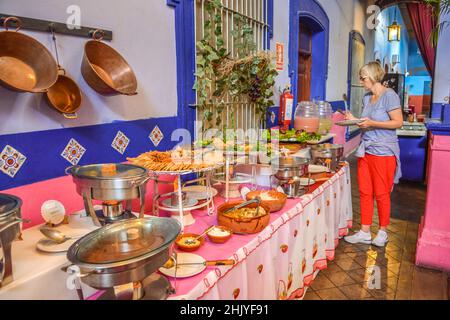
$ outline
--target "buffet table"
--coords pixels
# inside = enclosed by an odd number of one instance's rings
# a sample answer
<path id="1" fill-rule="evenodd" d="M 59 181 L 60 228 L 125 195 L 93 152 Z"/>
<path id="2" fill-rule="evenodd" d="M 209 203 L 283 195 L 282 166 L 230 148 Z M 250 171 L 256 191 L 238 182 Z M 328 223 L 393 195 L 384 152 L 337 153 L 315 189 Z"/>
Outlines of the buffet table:
<path id="1" fill-rule="evenodd" d="M 270 225 L 257 235 L 234 235 L 226 244 L 215 244 L 207 241 L 196 253 L 208 260 L 231 258 L 237 260 L 234 266 L 209 267 L 201 273 L 190 278 L 171 280 L 177 292 L 171 299 L 205 299 L 224 300 L 235 299 L 239 300 L 256 299 L 301 299 L 319 271 L 327 267 L 327 260 L 334 260 L 334 251 L 340 237 L 346 235 L 352 223 L 352 211 L 350 173 L 349 165 L 345 165 L 327 181 L 312 186 L 312 192 L 298 199 L 288 200 L 285 207 L 279 212 L 271 214 Z M 196 224 L 186 227 L 185 232 L 200 233 L 211 225 L 216 224 L 216 217 L 195 211 Z M 220 205 L 221 199 L 217 196 L 216 205 Z"/>
<path id="2" fill-rule="evenodd" d="M 215 244 L 208 241 L 198 250 L 194 252 L 207 260 L 234 259 L 237 263 L 233 266 L 208 267 L 201 273 L 189 278 L 169 279 L 176 291 L 169 299 L 242 299 L 286 299 L 301 298 L 319 271 L 327 266 L 327 260 L 334 259 L 334 250 L 339 238 L 346 234 L 352 220 L 350 173 L 349 166 L 345 165 L 326 182 L 320 182 L 310 187 L 310 192 L 299 199 L 289 200 L 281 211 L 271 214 L 270 225 L 257 235 L 233 235 L 229 241 L 224 244 Z M 13 243 L 13 255 L 14 281 L 0 290 L 0 299 L 77 299 L 76 291 L 67 288 L 68 274 L 61 271 L 61 267 L 68 264 L 65 253 L 49 254 L 42 253 L 36 250 L 36 243 L 42 236 L 39 231 L 39 225 L 22 232 L 24 240 Z M 96 228 L 88 217 L 81 211 L 71 217 L 69 225 L 59 228 L 68 235 L 76 231 L 85 233 Z M 202 233 L 207 227 L 217 224 L 216 215 L 210 216 L 204 211 L 193 211 L 196 221 L 194 225 L 186 227 L 185 232 Z M 95 299 L 101 293 L 83 284 L 84 297 L 92 295 L 90 299 Z M 218 195 L 215 199 L 216 209 L 224 200 Z"/>

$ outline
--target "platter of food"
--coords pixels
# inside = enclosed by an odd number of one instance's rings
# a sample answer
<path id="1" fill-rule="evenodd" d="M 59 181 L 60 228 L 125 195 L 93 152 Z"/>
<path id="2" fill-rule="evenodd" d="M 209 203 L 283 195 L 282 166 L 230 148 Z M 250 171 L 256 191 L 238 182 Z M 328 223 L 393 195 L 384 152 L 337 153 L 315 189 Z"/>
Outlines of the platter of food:
<path id="1" fill-rule="evenodd" d="M 279 140 L 279 142 L 284 142 L 293 143 L 304 144 L 320 140 L 322 136 L 319 134 L 303 132 L 298 131 L 294 129 L 289 130 L 285 132 L 278 131 L 278 133 L 267 130 L 263 131 L 263 139 L 268 141 L 275 140 Z"/>
<path id="2" fill-rule="evenodd" d="M 218 164 L 213 162 L 204 162 L 206 161 L 196 159 L 193 152 L 188 149 L 178 148 L 172 151 L 152 151 L 144 153 L 134 158 L 128 157 L 127 159 L 130 163 L 141 166 L 156 174 L 175 174 L 199 172 L 212 170 L 218 166 Z"/>

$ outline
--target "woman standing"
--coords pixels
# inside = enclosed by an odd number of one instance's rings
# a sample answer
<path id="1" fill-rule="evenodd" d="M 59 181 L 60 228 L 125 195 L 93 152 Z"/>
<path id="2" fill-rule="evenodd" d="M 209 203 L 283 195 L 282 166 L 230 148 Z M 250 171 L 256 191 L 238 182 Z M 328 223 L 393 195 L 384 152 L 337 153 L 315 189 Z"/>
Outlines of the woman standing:
<path id="1" fill-rule="evenodd" d="M 401 173 L 399 154 L 400 154 L 396 129 L 403 126 L 403 117 L 399 96 L 392 89 L 384 87 L 381 83 L 386 73 L 378 62 L 370 62 L 361 68 L 359 74 L 361 83 L 368 92 L 363 99 L 362 122 L 357 125 L 362 129 L 361 142 L 356 152 L 358 159 L 358 180 L 360 196 L 361 230 L 353 235 L 343 238 L 350 243 L 359 243 L 372 244 L 378 246 L 384 246 L 388 240 L 386 229 L 389 223 L 391 206 L 390 195 L 394 183 L 398 183 Z M 374 201 L 376 199 L 379 218 L 379 230 L 377 236 L 372 240 L 370 230 L 374 208 Z M 348 111 L 346 119 L 356 119 Z"/>

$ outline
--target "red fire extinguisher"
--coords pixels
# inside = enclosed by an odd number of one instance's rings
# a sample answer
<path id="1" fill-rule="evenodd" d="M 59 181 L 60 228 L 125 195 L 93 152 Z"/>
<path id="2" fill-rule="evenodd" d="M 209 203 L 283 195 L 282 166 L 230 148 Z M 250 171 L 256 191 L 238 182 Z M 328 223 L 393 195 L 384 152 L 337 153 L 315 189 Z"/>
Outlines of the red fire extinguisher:
<path id="1" fill-rule="evenodd" d="M 293 107 L 294 96 L 291 94 L 290 89 L 290 85 L 287 85 L 286 87 L 281 94 L 280 97 L 279 113 L 278 122 L 280 131 L 284 133 L 285 132 L 289 129 L 289 126 L 291 122 L 292 117 Z"/>

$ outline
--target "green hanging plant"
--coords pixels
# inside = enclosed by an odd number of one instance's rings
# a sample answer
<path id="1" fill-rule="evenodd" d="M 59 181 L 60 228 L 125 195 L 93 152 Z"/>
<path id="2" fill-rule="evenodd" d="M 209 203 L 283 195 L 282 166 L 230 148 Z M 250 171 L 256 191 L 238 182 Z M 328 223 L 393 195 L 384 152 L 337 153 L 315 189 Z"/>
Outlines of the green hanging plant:
<path id="1" fill-rule="evenodd" d="M 257 106 L 257 111 L 261 117 L 261 121 L 265 122 L 268 108 L 273 105 L 272 97 L 275 78 L 278 73 L 273 62 L 273 56 L 268 52 L 256 52 L 256 45 L 253 40 L 253 30 L 245 17 L 235 13 L 232 34 L 236 57 L 235 59 L 230 58 L 231 53 L 226 51 L 222 34 L 222 16 L 220 10 L 222 6 L 220 0 L 212 0 L 205 3 L 205 11 L 209 19 L 205 19 L 203 39 L 197 42 L 197 62 L 196 81 L 193 88 L 197 91 L 197 106 L 203 113 L 203 131 L 213 126 L 211 122 L 215 117 L 215 126 L 221 128 L 222 124 L 222 116 L 225 106 L 224 95 L 229 94 L 233 103 L 247 97 L 249 101 Z M 230 109 L 230 117 L 233 128 L 235 128 L 234 105 Z"/>

